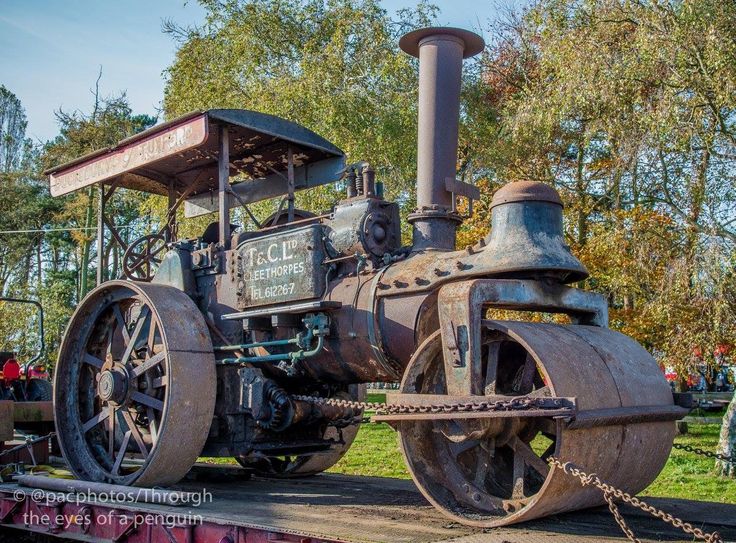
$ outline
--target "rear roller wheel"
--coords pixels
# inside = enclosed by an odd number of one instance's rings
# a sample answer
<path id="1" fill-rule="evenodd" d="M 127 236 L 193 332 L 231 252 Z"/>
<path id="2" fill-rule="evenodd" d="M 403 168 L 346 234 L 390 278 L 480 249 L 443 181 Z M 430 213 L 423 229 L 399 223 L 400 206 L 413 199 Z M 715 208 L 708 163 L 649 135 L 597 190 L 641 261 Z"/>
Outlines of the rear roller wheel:
<path id="1" fill-rule="evenodd" d="M 343 441 L 335 444 L 327 451 L 299 455 L 265 456 L 258 458 L 247 456 L 235 457 L 239 464 L 254 471 L 258 476 L 280 478 L 290 478 L 305 477 L 318 474 L 328 469 L 337 463 L 349 449 L 358 433 L 359 425 L 355 424 L 339 430 L 333 426 L 328 426 L 322 438 L 326 440 Z M 356 401 L 365 401 L 366 389 L 365 385 L 350 385 L 350 392 L 341 392 L 334 396 L 337 398 Z"/>
<path id="2" fill-rule="evenodd" d="M 58 438 L 63 454 L 75 475 L 81 479 L 127 485 L 148 486 L 172 484 L 184 476 L 202 450 L 212 422 L 216 389 L 214 355 L 205 323 L 195 304 L 182 291 L 163 285 L 110 281 L 93 290 L 82 302 L 71 319 L 62 343 L 55 373 L 54 404 Z"/>
<path id="3" fill-rule="evenodd" d="M 504 525 L 565 511 L 598 505 L 603 501 L 598 490 L 581 487 L 577 481 L 557 470 L 551 470 L 546 460 L 553 455 L 580 465 L 629 492 L 639 492 L 655 478 L 668 458 L 675 430 L 673 422 L 663 422 L 617 425 L 571 430 L 559 419 L 521 416 L 515 417 L 444 420 L 400 421 L 399 442 L 412 478 L 425 496 L 446 515 L 465 524 L 488 527 Z M 672 395 L 657 365 L 648 353 L 631 339 L 611 330 L 594 327 L 487 321 L 483 341 L 483 376 L 486 395 L 577 397 L 579 410 L 642 405 L 672 405 Z M 401 387 L 403 393 L 447 394 L 440 332 L 435 332 L 419 348 L 408 365 Z"/>

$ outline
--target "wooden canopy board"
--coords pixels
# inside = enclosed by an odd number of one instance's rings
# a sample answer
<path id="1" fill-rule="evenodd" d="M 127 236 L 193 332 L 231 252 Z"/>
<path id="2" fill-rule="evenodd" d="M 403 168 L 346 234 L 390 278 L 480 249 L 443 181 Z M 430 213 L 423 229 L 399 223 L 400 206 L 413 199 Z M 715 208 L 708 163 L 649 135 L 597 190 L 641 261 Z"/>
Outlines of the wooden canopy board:
<path id="1" fill-rule="evenodd" d="M 17 487 L 13 484 L 0 484 L 0 523 L 4 527 L 84 541 L 104 542 L 113 541 L 156 543 L 242 543 L 276 541 L 307 543 L 328 542 L 361 543 L 547 543 L 627 542 L 606 507 L 550 517 L 516 526 L 484 530 L 470 528 L 448 520 L 426 502 L 410 481 L 393 479 L 325 474 L 310 478 L 286 480 L 247 479 L 244 469 L 197 465 L 190 475 L 191 479 L 177 486 L 182 490 L 211 493 L 212 501 L 195 508 L 145 504 L 92 504 L 80 506 L 68 502 L 48 507 L 28 499 L 19 502 L 12 496 Z M 736 541 L 736 506 L 693 501 L 651 498 L 648 502 L 709 531 L 718 530 L 726 541 Z M 637 510 L 622 506 L 621 510 L 630 526 L 642 541 L 693 541 L 682 532 Z M 144 525 L 131 529 L 131 518 L 149 513 L 186 519 L 188 515 L 200 515 L 201 523 L 183 520 L 175 527 Z M 104 523 L 49 525 L 39 521 L 45 514 L 106 516 L 114 521 Z"/>
<path id="2" fill-rule="evenodd" d="M 337 166 L 344 158 L 342 151 L 313 132 L 299 125 L 274 116 L 247 110 L 220 109 L 192 113 L 166 123 L 161 124 L 121 141 L 115 146 L 99 150 L 46 171 L 49 176 L 51 196 L 60 196 L 99 183 L 168 196 L 172 182 L 178 195 L 186 191 L 192 196 L 218 191 L 218 161 L 221 143 L 220 128 L 226 128 L 229 134 L 228 150 L 230 175 L 240 176 L 239 183 L 250 181 L 253 189 L 270 184 L 280 172 L 284 178 L 288 168 L 288 149 L 292 147 L 294 168 L 313 166 L 326 160 Z M 328 175 L 321 183 L 333 181 Z M 314 186 L 321 182 L 313 180 Z"/>

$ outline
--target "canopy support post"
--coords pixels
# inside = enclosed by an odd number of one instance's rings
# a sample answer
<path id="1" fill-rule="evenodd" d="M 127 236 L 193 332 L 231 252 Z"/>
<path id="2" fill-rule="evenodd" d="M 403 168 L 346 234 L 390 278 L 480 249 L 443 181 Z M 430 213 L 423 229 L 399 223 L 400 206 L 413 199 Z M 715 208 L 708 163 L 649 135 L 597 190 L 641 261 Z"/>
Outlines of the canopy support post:
<path id="1" fill-rule="evenodd" d="M 97 266 L 96 281 L 98 286 L 103 282 L 104 276 L 103 272 L 105 264 L 104 259 L 104 236 L 105 224 L 104 220 L 106 196 L 105 194 L 104 183 L 99 183 L 99 195 L 97 223 Z"/>
<path id="2" fill-rule="evenodd" d="M 220 150 L 218 158 L 218 182 L 219 212 L 219 244 L 224 249 L 229 249 L 230 233 L 229 196 L 227 189 L 229 184 L 229 134 L 226 124 L 220 125 Z"/>
<path id="3" fill-rule="evenodd" d="M 287 149 L 287 179 L 288 201 L 288 209 L 287 222 L 291 223 L 294 219 L 295 179 L 294 171 L 293 150 L 290 144 Z"/>
<path id="4" fill-rule="evenodd" d="M 170 242 L 176 239 L 176 217 L 177 197 L 175 183 L 174 179 L 170 179 L 168 183 L 168 206 L 167 227 L 165 233 L 166 241 Z"/>

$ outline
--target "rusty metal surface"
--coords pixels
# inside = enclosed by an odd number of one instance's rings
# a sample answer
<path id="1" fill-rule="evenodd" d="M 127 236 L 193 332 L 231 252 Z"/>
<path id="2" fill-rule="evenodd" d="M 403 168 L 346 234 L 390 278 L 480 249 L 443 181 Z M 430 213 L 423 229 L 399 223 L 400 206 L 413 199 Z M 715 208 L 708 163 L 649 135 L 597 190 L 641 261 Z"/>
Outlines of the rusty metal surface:
<path id="1" fill-rule="evenodd" d="M 527 202 L 531 201 L 548 202 L 563 206 L 562 200 L 556 190 L 550 186 L 544 183 L 529 181 L 517 181 L 505 185 L 495 192 L 491 204 L 491 208 L 507 203 L 518 202 Z"/>
<path id="2" fill-rule="evenodd" d="M 522 417 L 528 419 L 539 417 L 568 417 L 572 416 L 572 410 L 569 408 L 560 408 L 558 409 L 532 409 L 524 410 L 523 414 L 519 412 L 483 410 L 475 411 L 411 413 L 402 414 L 400 413 L 385 415 L 376 415 L 370 418 L 372 422 L 387 422 L 396 423 L 404 421 L 431 421 L 438 420 L 453 421 L 502 418 L 518 418 Z"/>
<path id="3" fill-rule="evenodd" d="M 528 280 L 479 280 L 451 283 L 441 288 L 438 300 L 440 327 L 442 333 L 448 394 L 482 394 L 481 361 L 482 319 L 488 307 L 521 310 L 562 312 L 571 315 L 576 322 L 607 326 L 607 304 L 601 295 L 558 285 Z"/>
<path id="4" fill-rule="evenodd" d="M 598 426 L 651 422 L 673 421 L 682 419 L 691 410 L 672 405 L 664 406 L 638 406 L 602 409 L 592 409 L 577 413 L 574 419 L 565 426 L 569 429 L 588 428 Z"/>
<path id="5" fill-rule="evenodd" d="M 185 475 L 202 449 L 211 424 L 215 397 L 215 377 L 214 358 L 210 337 L 201 314 L 186 294 L 172 287 L 158 284 L 138 284 L 126 281 L 110 281 L 90 292 L 75 311 L 63 340 L 55 372 L 54 393 L 54 408 L 60 447 L 72 470 L 80 478 L 117 484 L 154 485 L 172 484 Z M 126 452 L 138 454 L 144 461 L 140 468 L 131 472 L 121 469 Z"/>
<path id="6" fill-rule="evenodd" d="M 204 143 L 208 137 L 208 125 L 206 115 L 202 114 L 160 128 L 149 135 L 129 144 L 101 151 L 49 171 L 50 189 L 52 196 L 60 196 L 150 164 L 183 153 Z"/>
<path id="7" fill-rule="evenodd" d="M 331 258 L 353 257 L 357 254 L 364 254 L 373 262 L 376 267 L 380 267 L 384 254 L 390 254 L 401 248 L 401 238 L 399 208 L 398 204 L 375 197 L 365 197 L 357 196 L 340 202 L 335 208 L 332 217 L 325 224 L 325 233 L 327 248 Z"/>
<path id="8" fill-rule="evenodd" d="M 418 146 L 417 155 L 417 208 L 408 220 L 414 225 L 413 250 L 437 249 L 452 250 L 455 245 L 455 230 L 461 219 L 455 213 L 451 193 L 445 188 L 445 179 L 456 177 L 462 60 L 477 54 L 483 49 L 484 43 L 480 36 L 465 30 L 450 28 L 424 28 L 410 33 L 401 38 L 399 45 L 406 52 L 419 58 Z"/>
<path id="9" fill-rule="evenodd" d="M 611 424 L 581 429 L 569 429 L 560 421 L 546 426 L 541 419 L 526 419 L 520 412 L 517 426 L 504 427 L 495 422 L 474 421 L 451 431 L 431 421 L 403 422 L 399 425 L 400 443 L 413 478 L 426 497 L 452 519 L 476 526 L 497 526 L 600 504 L 603 496 L 592 489 L 582 487 L 562 473 L 550 471 L 544 460 L 527 445 L 537 434 L 546 434 L 552 441 L 546 453 L 585 466 L 613 484 L 633 493 L 641 491 L 656 477 L 668 457 L 675 431 L 674 421 L 616 424 L 616 419 L 608 419 Z M 655 406 L 667 411 L 673 404 L 669 388 L 654 360 L 630 338 L 601 327 L 493 321 L 484 321 L 487 366 L 481 367 L 476 379 L 497 394 L 550 394 L 554 396 L 576 396 L 578 411 L 643 406 Z M 407 370 L 401 387 L 404 393 L 445 393 L 447 387 L 439 333 L 424 343 Z M 515 391 L 516 381 L 528 365 L 536 375 L 528 380 L 529 388 Z M 470 457 L 463 452 L 454 453 L 453 445 L 468 440 Z M 483 477 L 476 476 L 481 465 L 485 465 Z M 519 456 L 521 471 L 516 470 Z"/>
<path id="10" fill-rule="evenodd" d="M 496 206 L 492 209 L 492 225 L 486 251 L 493 256 L 490 261 L 493 268 L 505 271 L 510 277 L 512 273 L 518 277 L 550 277 L 559 282 L 568 283 L 585 279 L 589 274 L 585 267 L 572 253 L 564 238 L 562 211 L 562 207 L 554 203 L 540 201 L 507 202 Z"/>

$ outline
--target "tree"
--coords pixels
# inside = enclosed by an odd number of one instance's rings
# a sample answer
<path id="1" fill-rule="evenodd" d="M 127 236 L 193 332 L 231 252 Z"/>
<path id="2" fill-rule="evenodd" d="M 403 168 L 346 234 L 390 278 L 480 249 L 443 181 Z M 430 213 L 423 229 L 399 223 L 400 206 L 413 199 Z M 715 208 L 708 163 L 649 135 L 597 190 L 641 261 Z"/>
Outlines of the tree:
<path id="1" fill-rule="evenodd" d="M 30 143 L 25 136 L 25 132 L 27 124 L 25 112 L 19 99 L 4 86 L 0 84 L 0 172 L 7 173 L 22 168 L 23 160 L 29 155 Z"/>
<path id="2" fill-rule="evenodd" d="M 60 134 L 45 145 L 41 159 L 44 168 L 58 165 L 96 150 L 115 145 L 121 140 L 155 124 L 155 118 L 147 115 L 133 115 L 125 94 L 104 98 L 95 90 L 92 111 L 88 114 L 77 111 L 68 113 L 61 110 L 56 113 L 60 128 Z M 79 298 L 90 289 L 92 242 L 96 236 L 94 228 L 98 197 L 98 191 L 92 186 L 85 191 L 71 194 L 63 198 L 63 207 L 56 219 L 77 229 L 70 234 L 80 249 L 78 256 Z M 111 213 L 122 224 L 132 223 L 137 217 L 144 198 L 138 194 L 122 191 L 107 204 Z"/>

